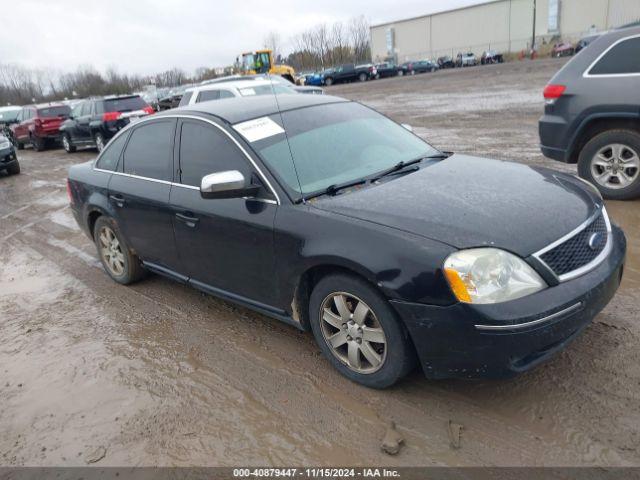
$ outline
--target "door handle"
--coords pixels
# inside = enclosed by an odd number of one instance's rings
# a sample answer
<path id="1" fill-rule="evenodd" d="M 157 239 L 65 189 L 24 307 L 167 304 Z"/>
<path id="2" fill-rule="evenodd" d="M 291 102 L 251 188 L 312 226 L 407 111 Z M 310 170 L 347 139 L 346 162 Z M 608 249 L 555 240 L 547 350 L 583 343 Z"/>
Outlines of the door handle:
<path id="1" fill-rule="evenodd" d="M 199 218 L 187 215 L 186 214 L 176 213 L 175 215 L 177 219 L 181 221 L 191 228 L 194 228 L 199 221 Z"/>
<path id="2" fill-rule="evenodd" d="M 125 202 L 125 198 L 119 195 L 109 195 L 109 198 L 119 207 L 123 207 Z"/>

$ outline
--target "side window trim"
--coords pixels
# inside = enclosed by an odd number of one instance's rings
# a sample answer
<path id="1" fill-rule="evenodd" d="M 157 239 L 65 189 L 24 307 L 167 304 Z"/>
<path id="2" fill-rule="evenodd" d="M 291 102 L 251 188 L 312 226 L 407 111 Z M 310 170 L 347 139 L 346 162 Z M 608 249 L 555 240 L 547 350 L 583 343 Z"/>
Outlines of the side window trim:
<path id="1" fill-rule="evenodd" d="M 128 137 L 121 153 L 115 173 L 130 177 L 143 179 L 165 184 L 173 185 L 175 178 L 175 169 L 174 165 L 176 133 L 178 122 L 176 117 L 170 116 L 163 116 L 165 117 L 151 118 L 150 121 L 140 122 L 136 122 L 132 128 L 127 128 Z M 166 122 L 166 120 L 171 120 L 174 122 L 173 127 L 173 135 L 172 139 L 173 145 L 171 157 L 170 174 L 170 179 L 166 180 L 126 173 L 124 172 L 125 164 L 124 155 L 128 147 L 132 137 L 136 130 L 150 124 Z"/>
<path id="2" fill-rule="evenodd" d="M 608 47 L 589 65 L 583 73 L 583 78 L 605 78 L 628 77 L 640 76 L 640 72 L 630 73 L 599 74 L 590 74 L 591 70 L 614 48 L 618 45 L 626 41 L 638 38 L 640 38 L 640 34 L 636 34 L 618 39 Z"/>
<path id="3" fill-rule="evenodd" d="M 260 167 L 237 139 L 221 126 L 214 121 L 191 115 L 166 115 L 161 118 L 184 119 L 189 119 L 199 121 L 213 126 L 221 131 L 231 140 L 247 159 L 255 170 L 261 180 L 276 200 L 261 200 L 266 203 L 273 203 L 277 205 L 281 205 L 280 196 L 268 178 Z M 172 186 L 199 190 L 199 188 L 178 183 L 133 175 L 124 173 L 120 167 L 122 166 L 122 153 L 118 163 L 117 171 L 106 171 L 111 174 L 138 178 L 154 182 L 166 183 Z M 137 127 L 151 120 L 158 120 L 153 118 L 139 120 L 135 125 Z M 120 135 L 129 134 L 132 128 L 126 127 L 117 134 Z M 95 168 L 100 156 L 94 161 L 93 170 L 103 171 Z M 124 152 L 129 140 L 128 138 L 122 152 Z M 174 163 L 175 161 L 175 140 L 174 142 Z M 175 162 L 173 172 L 175 176 Z M 176 125 L 176 131 L 178 130 Z"/>
<path id="4" fill-rule="evenodd" d="M 122 173 L 122 159 L 124 151 L 128 143 L 131 129 L 123 129 L 110 139 L 106 147 L 95 160 L 93 165 L 93 169 L 97 171 L 109 173 Z M 116 165 L 114 170 L 102 169 L 98 167 L 98 163 L 99 163 L 104 153 L 108 151 L 109 144 L 120 138 L 122 136 L 126 137 L 124 144 L 121 149 L 118 158 Z"/>

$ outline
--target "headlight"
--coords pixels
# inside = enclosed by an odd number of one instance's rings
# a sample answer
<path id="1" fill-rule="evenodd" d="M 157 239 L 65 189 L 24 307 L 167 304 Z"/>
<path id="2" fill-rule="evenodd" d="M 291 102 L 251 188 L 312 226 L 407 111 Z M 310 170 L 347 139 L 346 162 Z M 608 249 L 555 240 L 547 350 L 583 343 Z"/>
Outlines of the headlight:
<path id="1" fill-rule="evenodd" d="M 11 144 L 9 141 L 3 141 L 5 142 L 0 142 L 0 149 L 3 149 L 10 148 Z"/>
<path id="2" fill-rule="evenodd" d="M 478 248 L 459 251 L 450 255 L 444 263 L 444 271 L 452 291 L 461 302 L 479 304 L 499 303 L 518 298 L 537 292 L 547 287 L 545 282 L 528 264 L 518 257 L 506 251 L 494 248 Z"/>

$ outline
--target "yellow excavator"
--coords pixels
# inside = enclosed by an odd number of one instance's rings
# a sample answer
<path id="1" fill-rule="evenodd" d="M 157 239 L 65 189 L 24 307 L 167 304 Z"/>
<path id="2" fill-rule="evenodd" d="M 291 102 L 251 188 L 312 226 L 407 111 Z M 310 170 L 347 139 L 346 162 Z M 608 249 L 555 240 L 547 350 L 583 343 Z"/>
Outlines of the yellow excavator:
<path id="1" fill-rule="evenodd" d="M 242 54 L 241 70 L 244 75 L 261 74 L 269 74 L 282 76 L 291 82 L 295 84 L 295 71 L 291 66 L 285 65 L 277 65 L 274 63 L 272 50 L 266 49 L 250 52 L 246 52 Z"/>

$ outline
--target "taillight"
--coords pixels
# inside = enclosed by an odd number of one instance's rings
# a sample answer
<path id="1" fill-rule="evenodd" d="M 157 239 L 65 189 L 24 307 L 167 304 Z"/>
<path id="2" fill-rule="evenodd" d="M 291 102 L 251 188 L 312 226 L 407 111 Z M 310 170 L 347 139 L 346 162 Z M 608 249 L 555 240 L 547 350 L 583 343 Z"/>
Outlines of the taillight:
<path id="1" fill-rule="evenodd" d="M 121 112 L 105 112 L 103 115 L 102 120 L 105 121 L 114 121 L 121 117 Z"/>
<path id="2" fill-rule="evenodd" d="M 143 109 L 147 114 L 153 114 L 155 112 L 153 108 L 150 106 L 148 106 Z"/>
<path id="3" fill-rule="evenodd" d="M 66 188 L 69 201 L 71 205 L 74 205 L 74 198 L 72 193 L 71 186 L 69 179 L 67 179 Z"/>
<path id="4" fill-rule="evenodd" d="M 549 84 L 544 88 L 543 95 L 546 100 L 555 100 L 561 97 L 566 90 L 566 86 L 560 85 Z"/>

